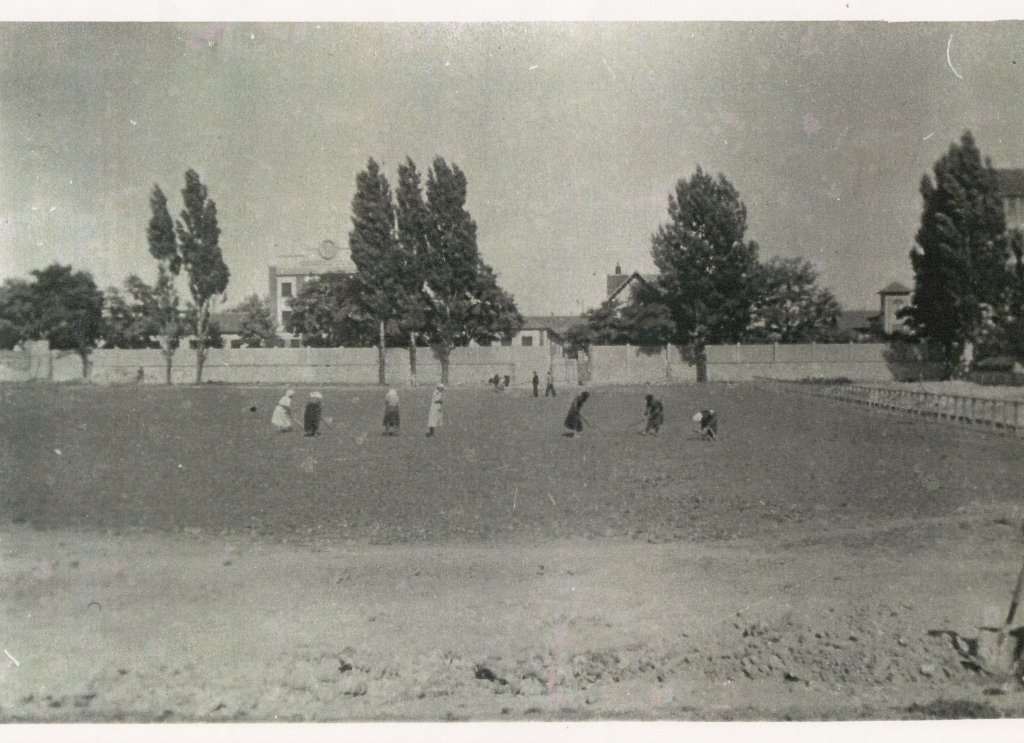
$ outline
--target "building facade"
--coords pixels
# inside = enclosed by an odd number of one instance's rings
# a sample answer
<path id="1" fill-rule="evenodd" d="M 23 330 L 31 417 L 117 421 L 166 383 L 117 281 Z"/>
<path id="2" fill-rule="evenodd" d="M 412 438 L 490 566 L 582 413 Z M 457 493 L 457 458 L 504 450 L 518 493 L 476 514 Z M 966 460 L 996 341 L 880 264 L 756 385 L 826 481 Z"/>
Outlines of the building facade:
<path id="1" fill-rule="evenodd" d="M 298 339 L 286 331 L 285 327 L 291 313 L 290 306 L 291 301 L 302 289 L 305 283 L 328 273 L 340 273 L 351 274 L 356 271 L 348 249 L 340 247 L 333 240 L 325 240 L 315 247 L 287 254 L 279 254 L 272 265 L 268 267 L 268 287 L 271 307 L 275 320 L 277 332 L 288 345 L 299 345 Z"/>

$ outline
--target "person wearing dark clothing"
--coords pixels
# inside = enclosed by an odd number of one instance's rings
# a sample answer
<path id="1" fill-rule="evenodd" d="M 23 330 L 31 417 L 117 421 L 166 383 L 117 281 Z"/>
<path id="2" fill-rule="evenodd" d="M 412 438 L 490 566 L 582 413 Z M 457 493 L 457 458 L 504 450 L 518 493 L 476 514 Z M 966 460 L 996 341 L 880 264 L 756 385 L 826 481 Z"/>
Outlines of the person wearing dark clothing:
<path id="1" fill-rule="evenodd" d="M 554 384 L 553 370 L 549 368 L 546 375 L 546 382 L 545 397 L 552 396 L 556 396 Z"/>
<path id="2" fill-rule="evenodd" d="M 661 401 L 654 398 L 652 394 L 645 395 L 645 407 L 644 416 L 647 421 L 644 435 L 652 434 L 657 436 L 664 419 L 664 415 L 663 405 Z"/>
<path id="3" fill-rule="evenodd" d="M 704 409 L 694 415 L 693 420 L 699 424 L 701 438 L 709 440 L 717 440 L 718 427 L 717 420 L 717 414 L 712 409 Z"/>
<path id="4" fill-rule="evenodd" d="M 585 420 L 582 415 L 581 411 L 583 406 L 589 397 L 589 392 L 584 391 L 573 400 L 565 419 L 564 426 L 570 430 L 567 436 L 575 436 L 582 432 Z"/>
<path id="5" fill-rule="evenodd" d="M 538 373 L 534 370 L 532 378 L 532 382 L 533 396 L 538 398 L 539 394 L 539 378 Z"/>
<path id="6" fill-rule="evenodd" d="M 308 437 L 319 435 L 319 431 L 322 415 L 322 395 L 318 392 L 314 392 L 310 394 L 310 398 L 305 407 L 304 412 L 304 435 Z"/>
<path id="7" fill-rule="evenodd" d="M 503 378 L 503 388 L 507 390 L 510 386 L 510 376 L 506 374 Z"/>

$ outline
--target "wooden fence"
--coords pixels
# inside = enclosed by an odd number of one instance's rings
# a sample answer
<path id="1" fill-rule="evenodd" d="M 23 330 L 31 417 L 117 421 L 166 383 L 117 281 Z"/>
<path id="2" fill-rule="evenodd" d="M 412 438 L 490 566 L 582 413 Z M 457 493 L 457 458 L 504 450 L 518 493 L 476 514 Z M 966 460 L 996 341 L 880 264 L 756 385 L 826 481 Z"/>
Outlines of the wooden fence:
<path id="1" fill-rule="evenodd" d="M 919 416 L 947 424 L 980 429 L 993 433 L 1017 437 L 1024 436 L 1024 401 L 1020 400 L 970 396 L 910 389 L 899 389 L 857 384 L 838 384 L 834 385 L 762 379 L 761 382 L 774 389 L 858 404 L 874 410 Z"/>

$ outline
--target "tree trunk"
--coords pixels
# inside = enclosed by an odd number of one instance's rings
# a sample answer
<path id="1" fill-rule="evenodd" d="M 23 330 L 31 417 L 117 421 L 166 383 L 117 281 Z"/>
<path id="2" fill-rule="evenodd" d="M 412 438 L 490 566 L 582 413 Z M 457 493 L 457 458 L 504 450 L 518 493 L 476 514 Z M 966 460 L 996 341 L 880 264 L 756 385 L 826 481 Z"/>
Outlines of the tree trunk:
<path id="1" fill-rule="evenodd" d="M 386 353 L 385 322 L 382 318 L 379 323 L 378 363 L 378 383 L 382 386 L 386 384 Z"/>
<path id="2" fill-rule="evenodd" d="M 438 347 L 438 354 L 441 367 L 441 383 L 445 385 L 449 385 L 449 365 L 451 348 L 447 345 L 442 345 Z"/>
<path id="3" fill-rule="evenodd" d="M 705 383 L 708 381 L 707 366 L 707 358 L 705 346 L 702 343 L 694 348 L 696 357 L 697 377 L 697 381 L 700 383 Z"/>
<path id="4" fill-rule="evenodd" d="M 82 376 L 83 380 L 89 378 L 89 353 L 88 349 L 84 350 L 85 351 L 80 350 L 79 353 L 82 363 Z"/>
<path id="5" fill-rule="evenodd" d="M 207 304 L 204 302 L 201 308 L 197 308 L 196 327 L 196 384 L 202 384 L 202 374 L 207 352 L 206 344 L 207 340 L 207 330 L 209 311 Z"/>
<path id="6" fill-rule="evenodd" d="M 410 387 L 416 387 L 416 348 L 415 333 L 410 330 L 409 337 L 409 360 L 410 382 Z"/>
<path id="7" fill-rule="evenodd" d="M 172 385 L 172 359 L 174 354 L 174 350 L 171 346 L 169 339 L 168 338 L 166 345 L 162 350 L 162 352 L 165 358 L 165 363 L 166 385 Z"/>

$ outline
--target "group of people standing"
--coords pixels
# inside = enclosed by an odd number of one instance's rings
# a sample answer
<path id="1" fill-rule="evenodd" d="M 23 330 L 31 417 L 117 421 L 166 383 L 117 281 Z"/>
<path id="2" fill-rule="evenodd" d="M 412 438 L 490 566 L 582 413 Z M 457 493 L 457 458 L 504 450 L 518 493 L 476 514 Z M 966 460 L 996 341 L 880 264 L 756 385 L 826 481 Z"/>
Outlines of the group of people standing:
<path id="1" fill-rule="evenodd" d="M 322 395 L 318 390 L 310 393 L 308 401 L 305 406 L 303 413 L 303 431 L 305 436 L 314 436 L 319 434 L 321 422 L 326 422 L 322 415 Z M 295 394 L 295 389 L 288 389 L 278 402 L 273 412 L 271 422 L 274 427 L 278 432 L 285 433 L 289 432 L 293 429 L 292 400 Z"/>
<path id="2" fill-rule="evenodd" d="M 303 412 L 303 431 L 305 436 L 319 436 L 321 423 L 331 426 L 331 419 L 323 417 L 322 404 L 322 393 L 315 391 L 310 394 Z M 271 418 L 271 425 L 280 433 L 292 432 L 293 426 L 292 400 L 296 390 L 288 389 L 276 405 Z M 390 436 L 398 435 L 400 427 L 399 393 L 391 387 L 385 395 L 385 403 L 383 421 L 384 435 Z M 444 421 L 443 404 L 444 384 L 437 384 L 433 392 L 428 413 L 428 427 L 427 436 L 433 436 L 436 430 L 442 426 Z"/>

